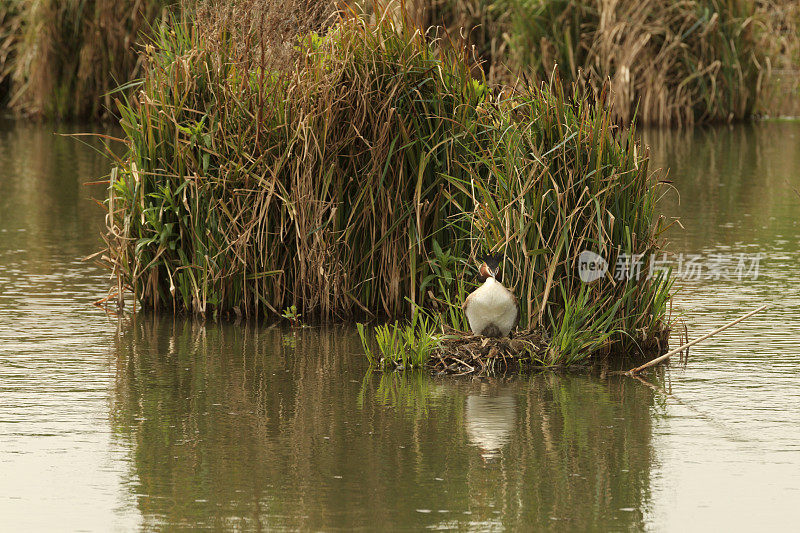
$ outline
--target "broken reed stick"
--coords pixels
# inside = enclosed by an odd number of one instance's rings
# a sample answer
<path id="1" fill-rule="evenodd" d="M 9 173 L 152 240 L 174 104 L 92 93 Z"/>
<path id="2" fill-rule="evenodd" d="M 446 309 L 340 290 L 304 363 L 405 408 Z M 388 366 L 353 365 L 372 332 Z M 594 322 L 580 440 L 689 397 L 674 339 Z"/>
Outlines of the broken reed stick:
<path id="1" fill-rule="evenodd" d="M 767 308 L 766 304 L 758 308 L 702 336 L 672 350 L 663 355 L 652 360 L 638 367 L 629 370 L 626 374 L 633 376 L 638 372 L 642 370 L 655 365 L 688 348 L 726 329 Z"/>

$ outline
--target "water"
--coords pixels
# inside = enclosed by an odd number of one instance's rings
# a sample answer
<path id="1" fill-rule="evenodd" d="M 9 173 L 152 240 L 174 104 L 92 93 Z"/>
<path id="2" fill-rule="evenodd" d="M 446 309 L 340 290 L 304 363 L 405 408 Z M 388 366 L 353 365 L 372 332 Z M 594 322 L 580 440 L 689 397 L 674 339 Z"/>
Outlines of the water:
<path id="1" fill-rule="evenodd" d="M 680 199 L 674 194 L 665 199 L 663 212 L 680 215 L 685 229 L 671 233 L 675 251 L 707 257 L 720 254 L 762 253 L 758 280 L 684 280 L 677 302 L 687 313 L 688 326 L 695 332 L 706 331 L 766 302 L 771 308 L 695 349 L 686 370 L 668 373 L 674 399 L 669 399 L 666 416 L 655 424 L 653 440 L 659 460 L 652 472 L 652 509 L 647 520 L 669 529 L 729 526 L 738 527 L 796 529 L 800 498 L 800 325 L 796 318 L 800 309 L 800 244 L 799 237 L 800 187 L 800 122 L 771 122 L 753 126 L 700 130 L 684 134 L 655 134 L 648 138 L 655 146 L 657 164 L 670 167 Z"/>
<path id="2" fill-rule="evenodd" d="M 694 336 L 765 302 L 771 309 L 692 350 L 687 368 L 673 367 L 641 382 L 627 378 L 549 373 L 531 377 L 485 380 L 368 375 L 357 337 L 350 328 L 290 330 L 241 324 L 217 324 L 145 316 L 117 319 L 91 304 L 103 295 L 108 279 L 101 267 L 79 260 L 99 249 L 103 213 L 86 198 L 104 194 L 102 185 L 82 185 L 102 177 L 107 166 L 100 156 L 71 139 L 52 135 L 49 127 L 0 123 L 0 515 L 9 530 L 312 529 L 439 529 L 674 530 L 794 528 L 800 515 L 800 366 L 797 280 L 800 249 L 795 215 L 800 199 L 789 185 L 800 188 L 800 123 L 774 123 L 682 133 L 647 132 L 657 166 L 670 166 L 676 192 L 665 196 L 660 208 L 668 217 L 680 216 L 685 229 L 669 231 L 675 254 L 763 253 L 758 280 L 682 280 L 675 310 L 685 311 L 687 327 Z"/>

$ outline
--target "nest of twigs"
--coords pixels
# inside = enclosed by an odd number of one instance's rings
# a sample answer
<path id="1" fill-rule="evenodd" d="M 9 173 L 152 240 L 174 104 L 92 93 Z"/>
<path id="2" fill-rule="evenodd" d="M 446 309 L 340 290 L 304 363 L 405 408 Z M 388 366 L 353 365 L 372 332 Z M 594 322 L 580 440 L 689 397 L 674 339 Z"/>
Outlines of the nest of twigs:
<path id="1" fill-rule="evenodd" d="M 455 330 L 449 330 L 431 355 L 429 365 L 434 371 L 443 374 L 490 374 L 532 366 L 545 357 L 549 345 L 545 332 L 538 330 L 530 330 L 513 333 L 512 337 L 493 338 L 468 334 Z"/>

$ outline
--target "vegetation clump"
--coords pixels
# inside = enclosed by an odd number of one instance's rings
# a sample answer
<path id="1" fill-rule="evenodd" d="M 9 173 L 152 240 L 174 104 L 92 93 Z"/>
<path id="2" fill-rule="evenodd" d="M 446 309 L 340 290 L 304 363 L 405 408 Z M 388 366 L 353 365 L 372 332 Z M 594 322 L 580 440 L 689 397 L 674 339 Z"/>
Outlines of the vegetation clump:
<path id="1" fill-rule="evenodd" d="M 488 250 L 505 257 L 504 280 L 520 296 L 522 329 L 544 329 L 561 342 L 552 362 L 573 361 L 610 348 L 648 344 L 665 330 L 670 286 L 669 275 L 606 277 L 587 286 L 578 277 L 578 255 L 590 249 L 612 263 L 633 256 L 646 264 L 658 251 L 660 227 L 652 214 L 658 188 L 648 168 L 648 155 L 631 130 L 621 131 L 614 125 L 609 108 L 563 92 L 558 85 L 494 92 L 478 77 L 460 48 L 442 47 L 409 20 L 376 15 L 373 21 L 346 11 L 328 31 L 300 39 L 295 63 L 283 70 L 268 65 L 258 43 L 241 47 L 242 35 L 225 26 L 183 23 L 163 26 L 146 57 L 147 72 L 140 90 L 119 106 L 129 151 L 113 172 L 109 201 L 107 258 L 121 289 L 130 289 L 144 307 L 202 314 L 273 315 L 293 304 L 303 316 L 331 319 L 357 315 L 398 317 L 426 309 L 438 324 L 466 330 L 460 307 L 474 277 L 473 256 Z M 413 346 L 424 336 L 395 329 L 384 334 L 385 347 Z"/>
<path id="2" fill-rule="evenodd" d="M 362 346 L 372 368 L 384 371 L 401 371 L 427 368 L 439 374 L 472 374 L 489 375 L 528 368 L 568 364 L 560 359 L 557 352 L 549 350 L 550 342 L 544 330 L 534 330 L 514 333 L 513 339 L 505 337 L 493 338 L 470 334 L 451 328 L 435 319 L 423 318 L 421 314 L 416 314 L 409 325 L 397 322 L 375 326 L 372 337 L 363 323 L 358 323 L 357 327 Z"/>
<path id="3" fill-rule="evenodd" d="M 441 340 L 436 328 L 436 322 L 415 313 L 410 325 L 397 322 L 379 325 L 374 328 L 374 336 L 379 351 L 373 351 L 369 338 L 369 334 L 364 324 L 358 323 L 357 328 L 365 353 L 371 365 L 384 370 L 409 370 L 422 368 L 429 364 L 431 358 L 436 352 Z"/>

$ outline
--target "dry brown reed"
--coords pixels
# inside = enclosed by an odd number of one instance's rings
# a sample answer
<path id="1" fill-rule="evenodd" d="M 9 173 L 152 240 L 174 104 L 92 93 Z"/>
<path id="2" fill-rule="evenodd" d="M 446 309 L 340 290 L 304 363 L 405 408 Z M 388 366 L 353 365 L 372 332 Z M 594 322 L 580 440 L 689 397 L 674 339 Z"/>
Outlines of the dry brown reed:
<path id="1" fill-rule="evenodd" d="M 24 0 L 16 3 L 18 31 L 10 48 L 13 53 L 4 56 L 13 60 L 0 63 L 0 76 L 10 80 L 9 107 L 19 115 L 56 119 L 99 118 L 107 115 L 112 103 L 110 92 L 140 75 L 140 60 L 135 47 L 143 41 L 152 22 L 161 16 L 167 5 L 175 3 L 171 0 L 73 0 Z M 0 60 L 4 54 L 0 43 Z"/>
<path id="2" fill-rule="evenodd" d="M 19 4 L 12 2 L 3 2 L 0 6 L 0 107 L 4 107 L 7 101 L 11 89 L 11 85 L 8 76 L 9 66 L 13 61 L 16 44 L 20 36 L 20 27 L 21 23 L 19 13 Z"/>
<path id="3" fill-rule="evenodd" d="M 663 125 L 688 125 L 697 122 L 742 120 L 751 116 L 761 93 L 768 67 L 765 56 L 758 48 L 759 35 L 752 5 L 746 0 L 683 2 L 664 2 L 660 0 L 632 0 L 617 2 L 595 2 L 595 10 L 582 15 L 591 20 L 591 27 L 580 36 L 583 53 L 565 54 L 565 48 L 550 44 L 559 51 L 554 54 L 553 61 L 561 57 L 562 65 L 569 65 L 569 78 L 578 80 L 585 79 L 596 93 L 601 79 L 610 78 L 616 116 L 625 123 L 639 115 L 641 122 Z"/>
<path id="4" fill-rule="evenodd" d="M 767 116 L 800 116 L 800 3 L 793 0 L 759 0 L 756 2 L 758 15 L 767 27 L 767 31 L 763 32 L 759 46 L 770 58 L 772 74 L 767 95 L 760 107 L 760 111 Z"/>
<path id="5" fill-rule="evenodd" d="M 192 11 L 197 27 L 203 34 L 203 40 L 207 46 L 223 47 L 232 58 L 270 69 L 290 69 L 299 55 L 298 36 L 322 31 L 336 20 L 335 14 L 339 8 L 345 7 L 348 3 L 338 0 L 206 0 L 197 3 Z"/>
<path id="6" fill-rule="evenodd" d="M 663 125 L 690 125 L 694 123 L 746 119 L 756 112 L 770 72 L 767 50 L 761 45 L 774 36 L 763 9 L 759 10 L 754 0 L 691 0 L 680 2 L 666 2 L 662 0 L 554 0 L 546 2 L 535 0 L 416 0 L 417 10 L 427 15 L 426 22 L 443 25 L 453 34 L 460 26 L 488 64 L 485 68 L 492 79 L 513 83 L 520 74 L 541 81 L 547 81 L 556 73 L 565 84 L 578 83 L 596 96 L 607 79 L 611 82 L 616 118 L 627 124 L 635 115 L 640 123 Z"/>
<path id="7" fill-rule="evenodd" d="M 404 5 L 419 28 L 435 28 L 449 40 L 454 40 L 468 48 L 471 56 L 479 62 L 485 77 L 490 84 L 513 82 L 514 76 L 508 68 L 508 49 L 509 41 L 507 32 L 511 25 L 510 19 L 514 15 L 507 1 L 465 0 L 407 0 Z M 400 10 L 399 3 L 388 0 L 388 5 Z"/>

